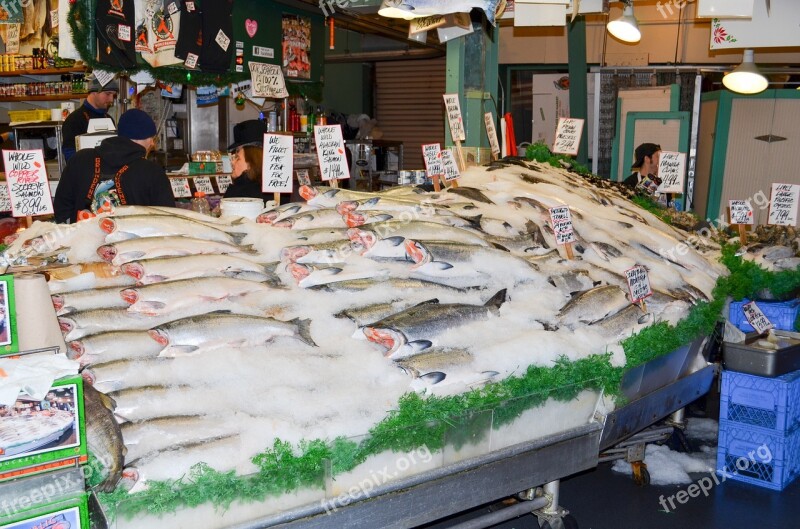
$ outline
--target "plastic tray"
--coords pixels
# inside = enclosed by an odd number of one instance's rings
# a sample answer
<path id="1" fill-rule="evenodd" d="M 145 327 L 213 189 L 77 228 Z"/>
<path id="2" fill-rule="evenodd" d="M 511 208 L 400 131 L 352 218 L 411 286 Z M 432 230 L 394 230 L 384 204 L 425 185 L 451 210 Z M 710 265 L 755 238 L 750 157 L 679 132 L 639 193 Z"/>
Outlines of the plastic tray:
<path id="1" fill-rule="evenodd" d="M 720 401 L 720 419 L 776 430 L 781 434 L 793 431 L 800 425 L 800 370 L 775 378 L 768 378 L 729 371 L 723 371 Z"/>
<path id="2" fill-rule="evenodd" d="M 796 333 L 784 331 L 774 331 L 775 335 L 794 345 L 776 350 L 762 348 L 757 346 L 758 336 L 748 336 L 744 343 L 723 342 L 723 360 L 726 369 L 766 377 L 776 377 L 800 369 L 800 333 Z"/>
<path id="3" fill-rule="evenodd" d="M 719 423 L 719 439 L 717 457 L 717 472 L 727 479 L 731 479 L 778 491 L 782 490 L 796 478 L 800 469 L 800 429 L 788 435 L 781 435 L 772 430 L 737 423 L 721 419 Z"/>
<path id="4" fill-rule="evenodd" d="M 775 327 L 780 330 L 791 331 L 795 331 L 795 322 L 800 311 L 800 299 L 783 302 L 763 301 L 756 301 L 756 304 Z M 744 304 L 749 303 L 749 299 L 743 299 L 742 301 L 730 303 L 728 319 L 737 327 L 744 332 L 748 333 L 756 331 L 749 323 L 744 315 L 742 308 Z"/>

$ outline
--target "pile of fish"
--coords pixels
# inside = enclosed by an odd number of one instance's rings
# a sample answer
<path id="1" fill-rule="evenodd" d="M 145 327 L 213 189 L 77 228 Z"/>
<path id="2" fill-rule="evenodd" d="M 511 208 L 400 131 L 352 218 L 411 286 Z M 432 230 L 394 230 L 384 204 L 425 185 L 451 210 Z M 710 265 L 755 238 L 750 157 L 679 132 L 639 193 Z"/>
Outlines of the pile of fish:
<path id="1" fill-rule="evenodd" d="M 302 188 L 306 202 L 277 206 L 264 211 L 255 222 L 239 218 L 212 218 L 181 209 L 130 206 L 68 227 L 38 222 L 11 244 L 4 257 L 10 262 L 52 255 L 71 264 L 49 269 L 49 287 L 71 358 L 81 361 L 84 379 L 93 386 L 89 436 L 110 471 L 101 488 L 112 490 L 120 480 L 137 491 L 151 480 L 178 478 L 200 460 L 219 470 L 254 471 L 250 459 L 278 438 L 289 441 L 361 435 L 382 419 L 408 390 L 442 395 L 462 392 L 492 381 L 523 374 L 529 365 L 549 366 L 562 355 L 572 359 L 611 352 L 614 365 L 625 365 L 619 341 L 656 321 L 678 322 L 698 300 L 707 300 L 722 268 L 713 252 L 705 256 L 681 243 L 687 237 L 631 203 L 613 184 L 600 187 L 568 171 L 515 160 L 466 171 L 459 186 L 437 193 L 401 186 L 379 194 L 332 188 Z M 555 241 L 548 208 L 569 205 L 575 230 L 574 259 Z M 645 308 L 631 303 L 624 271 L 636 265 L 647 267 L 653 292 Z"/>

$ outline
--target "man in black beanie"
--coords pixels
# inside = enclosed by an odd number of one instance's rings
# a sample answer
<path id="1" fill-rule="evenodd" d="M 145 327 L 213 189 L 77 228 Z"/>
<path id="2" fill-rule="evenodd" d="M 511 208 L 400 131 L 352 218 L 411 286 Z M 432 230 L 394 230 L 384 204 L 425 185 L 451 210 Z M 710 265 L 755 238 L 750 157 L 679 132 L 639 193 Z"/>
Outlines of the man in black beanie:
<path id="1" fill-rule="evenodd" d="M 76 153 L 76 137 L 83 134 L 87 133 L 89 120 L 108 117 L 108 110 L 113 104 L 119 90 L 119 85 L 116 79 L 109 82 L 103 86 L 96 79 L 92 79 L 89 88 L 89 93 L 81 106 L 68 115 L 62 126 L 62 150 L 66 162 Z"/>
<path id="2" fill-rule="evenodd" d="M 172 189 L 163 167 L 145 158 L 154 147 L 157 128 L 152 119 L 143 110 L 131 109 L 121 115 L 117 130 L 117 136 L 103 140 L 97 148 L 79 150 L 68 163 L 60 178 L 54 199 L 55 220 L 60 223 L 73 222 L 94 213 L 107 211 L 117 205 L 175 206 Z"/>

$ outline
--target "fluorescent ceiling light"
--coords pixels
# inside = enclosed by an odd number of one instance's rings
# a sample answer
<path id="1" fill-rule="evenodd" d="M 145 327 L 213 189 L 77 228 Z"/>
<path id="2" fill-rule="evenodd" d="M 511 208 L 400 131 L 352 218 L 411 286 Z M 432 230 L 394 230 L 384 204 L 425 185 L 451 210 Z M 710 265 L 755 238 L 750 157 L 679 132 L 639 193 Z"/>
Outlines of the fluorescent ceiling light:
<path id="1" fill-rule="evenodd" d="M 612 36 L 624 42 L 633 43 L 639 42 L 641 38 L 641 33 L 638 26 L 638 22 L 634 15 L 632 3 L 624 2 L 625 4 L 622 17 L 607 23 L 607 29 Z"/>
<path id="2" fill-rule="evenodd" d="M 743 57 L 743 62 L 731 72 L 725 75 L 722 81 L 725 87 L 734 92 L 745 94 L 754 94 L 764 91 L 768 86 L 768 80 L 763 76 L 754 62 L 754 51 L 751 49 L 745 49 Z"/>

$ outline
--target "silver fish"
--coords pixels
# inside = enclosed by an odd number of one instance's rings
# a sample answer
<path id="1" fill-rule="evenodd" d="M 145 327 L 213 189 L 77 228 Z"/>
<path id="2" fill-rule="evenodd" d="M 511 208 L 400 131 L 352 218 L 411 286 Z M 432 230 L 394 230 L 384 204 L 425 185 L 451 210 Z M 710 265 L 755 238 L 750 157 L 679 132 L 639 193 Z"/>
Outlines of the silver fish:
<path id="1" fill-rule="evenodd" d="M 630 334 L 644 325 L 654 322 L 653 313 L 644 314 L 638 306 L 630 305 L 610 316 L 590 324 L 590 328 L 597 330 L 609 338 L 616 338 L 621 336 Z"/>
<path id="2" fill-rule="evenodd" d="M 132 360 L 156 357 L 162 348 L 152 340 L 146 331 L 113 331 L 86 336 L 80 339 L 68 342 L 67 358 L 80 361 L 81 367 L 98 363 L 106 363 L 121 360 Z"/>
<path id="3" fill-rule="evenodd" d="M 396 361 L 396 365 L 414 378 L 429 377 L 434 384 L 439 382 L 445 378 L 447 369 L 460 368 L 473 362 L 473 356 L 469 351 L 462 349 L 435 347 L 427 350 L 411 357 L 402 359 Z"/>
<path id="4" fill-rule="evenodd" d="M 107 393 L 115 402 L 114 414 L 118 422 L 137 422 L 167 416 L 171 417 L 197 415 L 198 413 L 196 403 L 193 398 L 185 399 L 180 398 L 191 395 L 192 387 L 188 385 L 167 386 L 163 385 L 154 385 L 150 386 L 133 387 Z M 222 412 L 227 405 L 221 403 L 219 407 L 215 406 L 216 402 L 204 402 L 203 413 Z M 148 341 L 154 342 L 148 335 Z"/>
<path id="5" fill-rule="evenodd" d="M 498 315 L 500 306 L 506 301 L 506 291 L 502 290 L 498 292 L 483 305 L 451 304 L 443 304 L 428 302 L 422 303 L 362 328 L 364 334 L 368 340 L 381 346 L 385 349 L 384 355 L 393 359 L 397 359 L 411 356 L 436 345 L 437 336 L 444 332 L 473 322 L 487 319 L 492 315 Z"/>
<path id="6" fill-rule="evenodd" d="M 251 316 L 220 314 L 208 314 L 179 320 L 153 328 L 148 334 L 163 347 L 161 355 L 165 357 L 192 354 L 222 348 L 261 345 L 279 336 L 292 337 L 312 346 L 316 346 L 310 334 L 310 320 L 294 320 L 287 322 L 266 318 Z"/>
<path id="7" fill-rule="evenodd" d="M 395 300 L 389 302 L 372 304 L 365 306 L 346 309 L 335 315 L 338 318 L 347 318 L 353 321 L 360 327 L 373 323 L 416 305 L 414 301 L 400 300 Z M 438 299 L 428 300 L 428 303 L 438 303 Z"/>
<path id="8" fill-rule="evenodd" d="M 295 263 L 289 263 L 286 268 L 296 281 L 301 288 L 305 288 L 344 281 L 388 276 L 388 270 L 380 269 L 372 267 L 366 268 L 354 268 L 331 266 L 314 265 Z"/>
<path id="9" fill-rule="evenodd" d="M 229 421 L 214 417 L 196 415 L 194 416 L 164 416 L 139 422 L 131 422 L 125 423 L 120 427 L 127 451 L 125 459 L 127 466 L 140 459 L 147 458 L 176 445 L 182 445 L 235 435 L 239 433 L 238 428 Z"/>
<path id="10" fill-rule="evenodd" d="M 193 255 L 232 255 L 244 257 L 253 253 L 252 251 L 231 243 L 207 240 L 188 237 L 167 236 L 165 237 L 152 237 L 131 239 L 101 246 L 97 250 L 97 254 L 106 261 L 118 266 L 136 260 Z"/>
<path id="11" fill-rule="evenodd" d="M 402 222 L 396 220 L 382 223 L 373 224 L 363 228 L 353 228 L 348 231 L 348 237 L 351 241 L 358 242 L 367 250 L 373 247 L 377 241 L 390 237 L 400 237 L 418 240 L 426 240 L 445 241 L 486 246 L 490 246 L 480 234 L 467 230 L 424 221 Z"/>
<path id="12" fill-rule="evenodd" d="M 85 382 L 99 391 L 106 393 L 147 385 L 166 385 L 175 383 L 176 373 L 171 371 L 174 358 L 160 358 L 156 357 L 133 360 L 121 360 L 89 366 L 83 369 L 81 374 Z M 205 382 L 194 380 L 195 383 Z"/>
<path id="13" fill-rule="evenodd" d="M 318 285 L 309 288 L 313 290 L 322 290 L 332 292 L 361 292 L 372 289 L 378 289 L 382 291 L 391 291 L 414 290 L 425 289 L 426 293 L 433 289 L 439 289 L 448 292 L 457 292 L 464 293 L 465 289 L 450 287 L 429 281 L 414 278 L 378 277 L 373 278 L 368 278 L 343 281 Z"/>
<path id="14" fill-rule="evenodd" d="M 300 213 L 272 223 L 272 227 L 287 228 L 294 230 L 301 230 L 323 228 L 337 228 L 347 226 L 342 214 L 331 208 L 326 208 Z"/>
<path id="15" fill-rule="evenodd" d="M 615 285 L 606 285 L 597 287 L 577 293 L 558 311 L 557 316 L 563 324 L 585 323 L 590 324 L 601 320 L 615 313 L 629 305 L 628 295 L 619 287 Z"/>
<path id="16" fill-rule="evenodd" d="M 328 242 L 313 244 L 308 244 L 284 247 L 279 254 L 282 262 L 295 262 L 303 264 L 341 264 L 345 262 L 349 256 L 354 253 L 353 244 L 348 240 L 337 240 Z"/>
<path id="17" fill-rule="evenodd" d="M 103 218 L 99 223 L 101 229 L 107 233 L 106 242 L 110 243 L 140 237 L 184 236 L 226 243 L 235 244 L 239 242 L 237 237 L 217 228 L 189 219 L 164 215 L 148 216 L 133 215 L 113 218 Z"/>
<path id="18" fill-rule="evenodd" d="M 244 278 L 256 281 L 265 281 L 271 278 L 264 266 L 242 258 L 228 255 L 194 255 L 183 257 L 148 259 L 126 263 L 120 267 L 123 272 L 133 277 L 143 285 L 175 280 L 206 277 L 232 277 Z"/>
<path id="19" fill-rule="evenodd" d="M 62 315 L 74 312 L 107 308 L 125 308 L 127 305 L 120 296 L 121 287 L 106 287 L 108 288 L 90 289 L 50 295 L 57 315 Z"/>

